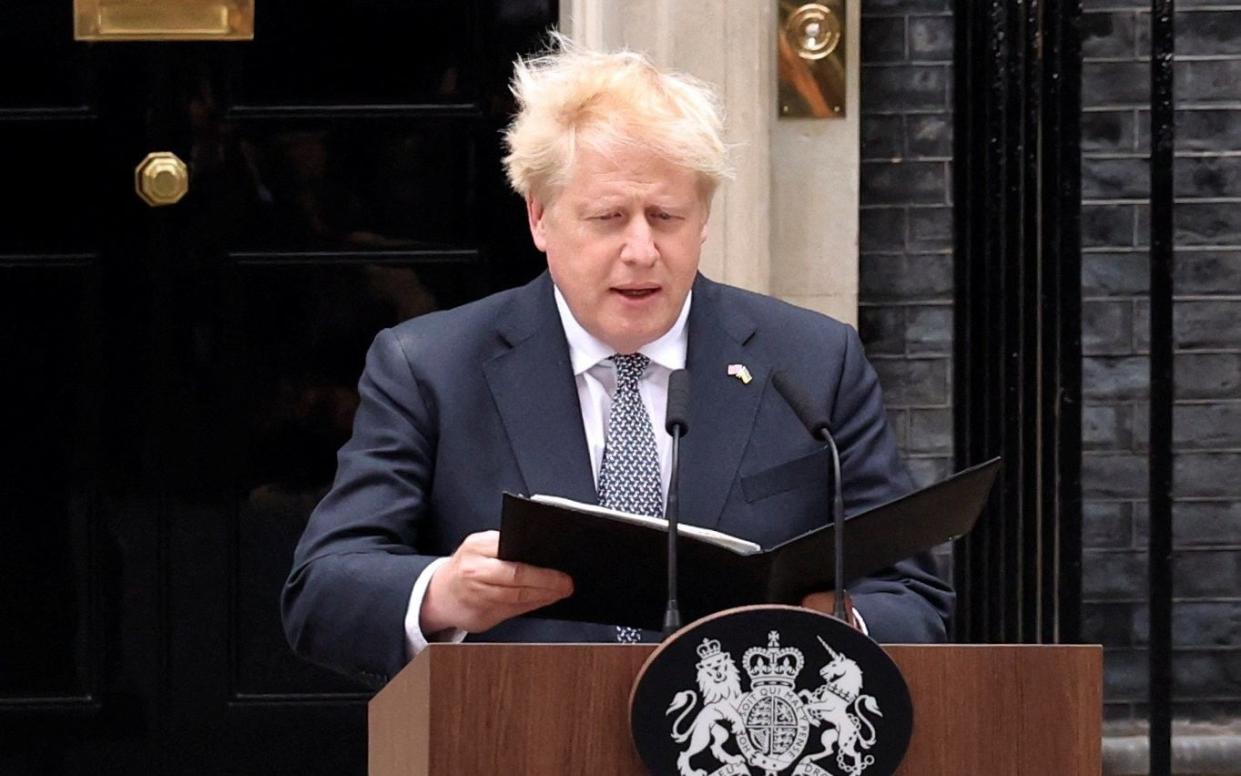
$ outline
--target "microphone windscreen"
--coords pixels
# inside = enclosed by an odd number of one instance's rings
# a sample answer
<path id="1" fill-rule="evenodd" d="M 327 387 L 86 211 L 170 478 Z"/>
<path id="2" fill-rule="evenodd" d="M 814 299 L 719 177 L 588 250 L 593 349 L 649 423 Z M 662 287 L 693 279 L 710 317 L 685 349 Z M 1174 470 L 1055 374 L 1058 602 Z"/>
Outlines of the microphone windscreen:
<path id="1" fill-rule="evenodd" d="M 668 433 L 672 435 L 674 426 L 679 426 L 682 438 L 689 432 L 688 424 L 690 383 L 688 370 L 683 369 L 672 371 L 669 377 L 666 412 L 665 428 Z"/>
<path id="2" fill-rule="evenodd" d="M 817 437 L 822 430 L 830 430 L 830 420 L 825 409 L 816 407 L 808 397 L 785 371 L 777 371 L 773 376 L 773 382 L 777 390 L 794 411 L 812 435 Z"/>

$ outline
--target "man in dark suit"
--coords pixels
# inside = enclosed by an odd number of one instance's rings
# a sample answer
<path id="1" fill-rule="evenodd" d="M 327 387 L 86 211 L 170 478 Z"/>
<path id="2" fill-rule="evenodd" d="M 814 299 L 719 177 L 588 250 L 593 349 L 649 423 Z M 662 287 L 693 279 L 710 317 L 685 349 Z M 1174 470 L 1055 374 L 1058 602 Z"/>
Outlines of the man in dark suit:
<path id="1" fill-rule="evenodd" d="M 660 72 L 636 54 L 594 54 L 565 45 L 563 52 L 519 65 L 514 84 L 522 109 L 507 135 L 509 179 L 526 199 L 532 237 L 548 259 L 549 271 L 528 285 L 449 311 L 425 315 L 379 334 L 367 358 L 352 439 L 341 449 L 336 483 L 310 519 L 284 593 L 284 621 L 291 645 L 302 655 L 380 684 L 430 640 L 633 641 L 642 636 L 624 623 L 592 625 L 522 616 L 572 593 L 572 580 L 558 572 L 497 559 L 500 492 L 543 493 L 660 515 L 669 477 L 662 399 L 670 371 L 684 366 L 691 374 L 690 434 L 681 445 L 680 502 L 683 519 L 771 546 L 826 522 L 828 498 L 823 455 L 789 406 L 770 384 L 773 371 L 784 370 L 828 411 L 840 449 L 846 513 L 855 513 L 904 494 L 911 488 L 887 423 L 878 383 L 853 329 L 815 313 L 707 280 L 697 272 L 712 192 L 727 170 L 718 114 L 708 89 L 691 79 Z M 944 639 L 953 596 L 923 555 L 852 585 L 853 606 L 872 636 L 882 641 L 924 642 Z M 830 610 L 831 592 L 808 595 L 805 605 Z"/>

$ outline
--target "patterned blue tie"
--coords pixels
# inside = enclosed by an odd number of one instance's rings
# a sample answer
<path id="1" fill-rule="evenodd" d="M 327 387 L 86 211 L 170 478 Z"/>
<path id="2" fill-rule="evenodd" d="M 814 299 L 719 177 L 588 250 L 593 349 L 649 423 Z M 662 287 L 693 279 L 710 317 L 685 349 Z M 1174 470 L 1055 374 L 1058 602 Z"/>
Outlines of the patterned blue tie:
<path id="1" fill-rule="evenodd" d="M 616 355 L 609 357 L 616 367 L 617 377 L 616 388 L 611 405 L 608 433 L 598 480 L 598 496 L 600 505 L 621 511 L 662 518 L 664 504 L 659 460 L 652 426 L 639 392 L 638 383 L 650 360 L 642 354 Z M 631 627 L 617 625 L 617 640 L 623 643 L 638 643 L 641 639 L 640 630 Z"/>

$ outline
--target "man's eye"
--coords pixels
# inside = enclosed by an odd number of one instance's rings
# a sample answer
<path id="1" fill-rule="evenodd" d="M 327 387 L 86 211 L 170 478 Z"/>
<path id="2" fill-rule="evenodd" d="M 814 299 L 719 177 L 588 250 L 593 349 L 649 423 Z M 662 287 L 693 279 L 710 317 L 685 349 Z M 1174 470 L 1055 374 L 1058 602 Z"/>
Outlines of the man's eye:
<path id="1" fill-rule="evenodd" d="M 671 213 L 660 211 L 654 212 L 654 217 L 658 220 L 664 221 L 668 221 L 675 220 L 676 216 Z"/>

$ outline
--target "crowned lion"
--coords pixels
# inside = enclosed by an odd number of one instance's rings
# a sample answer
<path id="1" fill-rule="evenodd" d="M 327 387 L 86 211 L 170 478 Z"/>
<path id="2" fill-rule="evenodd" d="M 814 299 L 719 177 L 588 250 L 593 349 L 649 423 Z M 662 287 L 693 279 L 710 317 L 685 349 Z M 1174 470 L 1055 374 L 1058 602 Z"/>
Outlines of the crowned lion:
<path id="1" fill-rule="evenodd" d="M 745 759 L 740 755 L 727 752 L 722 746 L 734 734 L 744 734 L 744 724 L 737 707 L 743 699 L 739 671 L 730 653 L 721 651 L 719 640 L 705 639 L 696 649 L 701 659 L 697 664 L 697 680 L 699 693 L 689 690 L 677 692 L 665 715 L 681 711 L 672 726 L 672 737 L 678 743 L 690 742 L 689 746 L 678 756 L 677 765 L 681 776 L 706 776 L 707 771 L 691 767 L 690 760 L 709 746 L 712 755 L 721 763 L 730 764 L 741 763 Z M 700 693 L 703 704 L 688 729 L 680 731 L 680 725 L 698 700 Z"/>

